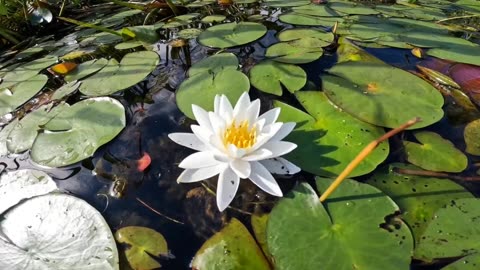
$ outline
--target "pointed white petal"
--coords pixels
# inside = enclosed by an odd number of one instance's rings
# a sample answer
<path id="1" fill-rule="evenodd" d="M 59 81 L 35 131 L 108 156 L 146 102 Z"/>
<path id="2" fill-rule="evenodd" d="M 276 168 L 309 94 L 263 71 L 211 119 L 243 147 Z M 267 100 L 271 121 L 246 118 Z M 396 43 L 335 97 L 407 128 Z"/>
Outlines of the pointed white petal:
<path id="1" fill-rule="evenodd" d="M 214 112 L 216 113 L 220 113 L 220 104 L 221 96 L 223 95 L 216 95 L 214 99 Z"/>
<path id="2" fill-rule="evenodd" d="M 219 164 L 219 161 L 216 160 L 213 155 L 212 152 L 208 151 L 203 151 L 205 152 L 197 152 L 190 155 L 183 160 L 178 166 L 178 167 L 186 169 L 195 169 L 199 168 L 210 167 Z"/>
<path id="3" fill-rule="evenodd" d="M 239 177 L 243 179 L 248 178 L 251 172 L 251 167 L 249 162 L 239 159 L 235 159 L 230 162 L 230 167 Z"/>
<path id="4" fill-rule="evenodd" d="M 202 151 L 206 150 L 207 149 L 206 145 L 193 134 L 191 133 L 172 133 L 167 136 L 173 141 L 178 144 L 195 150 Z"/>
<path id="5" fill-rule="evenodd" d="M 294 164 L 283 158 L 278 157 L 278 158 L 269 159 L 258 161 L 270 172 L 276 174 L 287 175 L 291 175 L 300 172 L 301 170 L 299 167 Z"/>
<path id="6" fill-rule="evenodd" d="M 283 123 L 282 127 L 280 129 L 271 139 L 271 141 L 279 141 L 283 139 L 289 134 L 290 134 L 295 127 L 296 123 L 294 122 L 289 122 L 287 123 Z"/>
<path id="7" fill-rule="evenodd" d="M 229 144 L 227 148 L 228 156 L 231 158 L 239 158 L 243 157 L 246 153 L 247 152 L 243 149 L 240 149 L 235 146 L 236 145 L 230 144 Z"/>
<path id="8" fill-rule="evenodd" d="M 199 181 L 207 179 L 216 175 L 225 170 L 226 164 L 221 163 L 215 166 L 203 168 L 195 169 L 187 169 L 183 171 L 180 175 L 177 180 L 178 183 L 190 183 Z"/>
<path id="9" fill-rule="evenodd" d="M 224 119 L 220 116 L 212 112 L 209 112 L 208 114 L 212 127 L 212 132 L 218 136 L 223 136 L 224 133 L 226 128 L 226 123 Z"/>
<path id="10" fill-rule="evenodd" d="M 250 104 L 250 99 L 248 93 L 249 92 L 244 92 L 240 97 L 235 106 L 233 112 L 233 118 L 235 119 L 239 118 L 240 115 L 244 114 L 246 109 L 247 109 Z"/>
<path id="11" fill-rule="evenodd" d="M 267 159 L 273 154 L 272 152 L 266 149 L 262 148 L 259 149 L 242 157 L 242 160 L 249 161 L 256 161 L 260 160 Z"/>
<path id="12" fill-rule="evenodd" d="M 223 211 L 231 202 L 234 198 L 239 186 L 240 180 L 237 174 L 234 173 L 230 168 L 226 168 L 225 170 L 221 172 L 218 180 L 217 187 L 217 205 L 220 211 Z"/>
<path id="13" fill-rule="evenodd" d="M 212 129 L 212 124 L 211 126 L 210 120 L 208 116 L 208 112 L 206 111 L 202 108 L 194 104 L 192 106 L 192 110 L 196 120 L 197 120 L 198 124 L 203 128 Z"/>
<path id="14" fill-rule="evenodd" d="M 257 140 L 253 146 L 249 149 L 248 150 L 249 153 L 251 153 L 262 147 L 266 143 L 280 130 L 283 124 L 284 123 L 274 123 L 263 129 L 262 133 L 261 133 L 257 136 Z"/>
<path id="15" fill-rule="evenodd" d="M 233 109 L 231 104 L 228 99 L 225 95 L 222 95 L 220 98 L 220 105 L 219 109 L 220 113 L 219 114 L 225 119 L 226 123 L 230 123 L 232 121 L 233 115 Z"/>
<path id="16" fill-rule="evenodd" d="M 210 130 L 205 129 L 197 125 L 191 125 L 191 129 L 195 136 L 202 142 L 207 146 L 209 146 L 209 139 L 212 134 Z"/>
<path id="17" fill-rule="evenodd" d="M 260 101 L 261 100 L 257 99 L 253 101 L 247 109 L 245 115 L 245 119 L 243 120 L 247 120 L 250 125 L 250 127 L 255 123 L 257 118 L 258 118 L 260 110 Z"/>
<path id="18" fill-rule="evenodd" d="M 268 170 L 264 166 L 258 162 L 251 162 L 252 171 L 249 178 L 253 183 L 266 192 L 272 195 L 281 197 L 283 194 L 280 188 L 275 180 Z"/>
<path id="19" fill-rule="evenodd" d="M 272 154 L 273 155 L 268 158 L 272 158 L 280 156 L 288 153 L 294 150 L 297 146 L 296 144 L 290 142 L 282 141 L 269 141 L 262 146 L 263 149 L 269 150 Z"/>
<path id="20" fill-rule="evenodd" d="M 277 120 L 281 110 L 280 108 L 274 108 L 266 112 L 260 116 L 259 115 L 259 120 L 261 119 L 265 119 L 265 125 L 268 125 L 273 123 Z"/>

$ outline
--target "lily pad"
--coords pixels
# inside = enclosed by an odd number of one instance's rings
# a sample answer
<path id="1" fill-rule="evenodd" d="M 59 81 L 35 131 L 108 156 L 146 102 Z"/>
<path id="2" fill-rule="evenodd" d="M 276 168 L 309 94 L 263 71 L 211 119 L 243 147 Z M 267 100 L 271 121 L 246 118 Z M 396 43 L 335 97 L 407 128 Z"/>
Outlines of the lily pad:
<path id="1" fill-rule="evenodd" d="M 477 53 L 480 49 L 480 46 L 457 46 L 453 45 L 448 47 L 442 48 L 434 48 L 427 51 L 428 55 L 436 57 L 443 59 L 469 64 L 480 66 L 480 54 Z"/>
<path id="2" fill-rule="evenodd" d="M 249 232 L 241 222 L 233 218 L 222 230 L 207 240 L 197 252 L 192 263 L 193 269 L 210 269 L 214 270 L 227 269 L 245 269 L 268 270 L 270 267 L 262 252 Z"/>
<path id="3" fill-rule="evenodd" d="M 403 218 L 410 227 L 417 243 L 421 240 L 422 235 L 436 211 L 440 208 L 444 207 L 453 200 L 464 198 L 471 198 L 474 196 L 463 187 L 448 179 L 442 179 L 431 177 L 414 176 L 401 174 L 394 171 L 395 168 L 415 170 L 421 170 L 413 165 L 407 165 L 395 163 L 376 172 L 366 183 L 370 184 L 378 188 L 391 197 L 401 209 Z"/>
<path id="4" fill-rule="evenodd" d="M 300 91 L 295 93 L 298 100 L 309 114 L 277 101 L 273 104 L 282 109 L 278 121 L 287 122 L 296 122 L 297 126 L 287 138 L 287 140 L 297 144 L 297 148 L 286 156 L 291 161 L 306 171 L 317 175 L 328 176 L 338 175 L 359 152 L 370 142 L 384 134 L 383 129 L 361 121 L 333 106 L 321 91 Z M 352 177 L 362 175 L 373 171 L 387 156 L 389 152 L 388 142 L 382 142 L 378 148 L 361 163 L 350 175 Z"/>
<path id="5" fill-rule="evenodd" d="M 280 42 L 273 45 L 268 48 L 267 49 L 265 56 L 272 59 L 272 60 L 284 63 L 296 64 L 300 64 L 309 63 L 314 61 L 318 59 L 323 55 L 323 51 L 322 47 L 313 46 L 309 41 L 312 39 L 299 39 L 294 41 L 284 42 Z"/>
<path id="6" fill-rule="evenodd" d="M 342 23 L 345 19 L 338 17 L 322 17 L 302 14 L 295 12 L 289 12 L 291 13 L 286 13 L 279 16 L 280 22 L 288 23 L 293 25 L 316 26 L 333 27 L 337 22 Z"/>
<path id="7" fill-rule="evenodd" d="M 199 36 L 203 31 L 202 29 L 192 28 L 187 28 L 189 29 L 184 29 L 180 31 L 179 30 L 178 36 L 179 38 L 186 39 L 193 39 Z"/>
<path id="8" fill-rule="evenodd" d="M 208 28 L 203 32 L 199 35 L 198 40 L 200 44 L 205 46 L 217 48 L 226 48 L 238 46 L 246 44 L 254 41 L 262 37 L 266 33 L 267 29 L 263 24 L 252 22 L 242 22 L 238 23 L 234 22 L 233 23 L 229 23 L 217 25 Z"/>
<path id="9" fill-rule="evenodd" d="M 269 216 L 267 227 L 267 241 L 269 249 L 274 258 L 276 269 L 353 269 L 382 269 L 387 270 L 410 269 L 410 258 L 413 247 L 413 241 L 408 227 L 400 221 L 390 231 L 381 227 L 385 222 L 385 218 L 399 209 L 390 198 L 374 187 L 351 180 L 346 180 L 339 187 L 322 205 L 312 186 L 302 182 L 276 204 Z M 316 182 L 319 190 L 324 191 L 333 180 L 319 178 Z"/>
<path id="10" fill-rule="evenodd" d="M 279 33 L 277 37 L 280 41 L 289 41 L 302 40 L 302 45 L 306 47 L 324 47 L 329 45 L 333 42 L 335 38 L 332 32 L 325 32 L 317 29 L 305 28 L 296 28 L 294 29 L 288 29 Z"/>
<path id="11" fill-rule="evenodd" d="M 210 23 L 221 22 L 226 19 L 226 16 L 222 15 L 210 15 L 208 16 L 204 16 L 206 17 L 202 18 L 201 22 L 206 23 Z"/>
<path id="12" fill-rule="evenodd" d="M 441 270 L 475 270 L 479 268 L 480 264 L 480 253 L 475 253 L 470 255 L 469 255 L 462 258 L 442 268 Z"/>
<path id="13" fill-rule="evenodd" d="M 133 26 L 121 28 L 123 29 L 119 31 L 121 33 L 125 40 L 131 39 L 152 44 L 156 42 L 160 39 L 160 37 L 156 31 L 155 26 L 153 25 L 140 25 L 138 26 Z"/>
<path id="14" fill-rule="evenodd" d="M 442 107 L 444 102 L 442 95 L 429 83 L 403 70 L 381 63 L 359 62 L 344 62 L 336 65 L 330 69 L 329 73 L 337 76 L 326 75 L 322 76 L 323 88 L 328 97 L 333 103 L 352 115 L 364 121 L 375 125 L 394 128 L 415 117 L 420 117 L 423 121 L 409 128 L 416 129 L 433 124 L 443 117 Z"/>
<path id="15" fill-rule="evenodd" d="M 379 12 L 375 10 L 364 5 L 352 2 L 337 1 L 333 1 L 328 4 L 328 7 L 338 12 L 341 12 L 350 15 L 374 15 L 379 13 Z"/>
<path id="16" fill-rule="evenodd" d="M 44 87 L 48 79 L 47 75 L 39 74 L 17 84 L 10 88 L 6 88 L 0 89 L 0 116 L 13 111 L 36 95 Z"/>
<path id="17" fill-rule="evenodd" d="M 3 127 L 0 131 L 0 157 L 2 157 L 8 154 L 9 152 L 7 146 L 7 138 L 11 131 L 14 129 L 18 122 L 19 121 L 18 118 L 15 118 L 14 120 L 7 125 Z"/>
<path id="18" fill-rule="evenodd" d="M 32 160 L 40 165 L 52 167 L 59 167 L 69 165 L 82 160 L 92 155 L 99 147 L 113 139 L 125 126 L 125 112 L 122 104 L 114 99 L 106 97 L 100 97 L 83 100 L 69 107 L 64 108 L 58 115 L 47 123 L 44 128 L 46 131 L 38 135 L 32 147 L 31 154 Z"/>
<path id="19" fill-rule="evenodd" d="M 32 61 L 28 63 L 22 65 L 7 73 L 3 77 L 0 84 L 0 89 L 7 88 L 12 86 L 26 81 L 36 76 L 39 72 L 48 67 L 56 63 L 57 61 L 57 57 L 43 57 L 45 58 L 40 58 Z"/>
<path id="20" fill-rule="evenodd" d="M 75 70 L 68 74 L 64 77 L 65 81 L 70 82 L 82 79 L 100 70 L 105 67 L 108 63 L 108 60 L 104 58 L 99 58 L 101 59 L 95 59 L 79 64 Z"/>
<path id="21" fill-rule="evenodd" d="M 302 68 L 295 65 L 280 63 L 269 60 L 265 60 L 254 66 L 250 71 L 250 81 L 252 85 L 261 91 L 279 96 L 281 96 L 283 91 L 282 86 L 292 93 L 301 89 L 306 84 L 307 78 L 306 72 Z"/>
<path id="22" fill-rule="evenodd" d="M 452 200 L 445 207 L 438 209 L 429 221 L 429 223 L 422 236 L 415 250 L 415 257 L 427 261 L 431 261 L 437 258 L 447 258 L 465 256 L 480 251 L 480 221 L 479 217 L 480 209 L 480 200 L 476 198 L 466 198 L 462 199 Z"/>
<path id="23" fill-rule="evenodd" d="M 266 231 L 269 214 L 265 214 L 257 215 L 259 214 L 255 214 L 251 216 L 251 226 L 253 230 L 255 238 L 257 242 L 260 246 L 265 256 L 270 260 L 271 260 L 271 256 L 269 250 L 268 252 L 267 240 L 267 236 Z M 270 262 L 273 264 L 273 261 Z"/>
<path id="24" fill-rule="evenodd" d="M 35 170 L 18 170 L 4 173 L 0 177 L 0 215 L 2 214 L 11 207 L 14 206 L 22 200 L 49 193 L 58 190 L 57 186 L 50 176 L 43 172 Z"/>
<path id="25" fill-rule="evenodd" d="M 232 53 L 219 53 L 206 58 L 196 63 L 189 69 L 187 73 L 189 77 L 202 73 L 215 74 L 224 69 L 232 69 L 237 70 L 239 65 L 237 57 Z"/>
<path id="26" fill-rule="evenodd" d="M 480 155 L 480 119 L 471 122 L 465 127 L 464 134 L 464 138 L 466 145 L 466 152 L 473 155 Z"/>
<path id="27" fill-rule="evenodd" d="M 68 96 L 77 90 L 80 86 L 81 82 L 76 80 L 74 81 L 68 82 L 68 83 L 62 86 L 56 90 L 55 91 L 51 98 L 53 100 L 58 100 L 62 99 L 67 96 Z"/>
<path id="28" fill-rule="evenodd" d="M 95 45 L 106 45 L 119 42 L 122 41 L 122 37 L 119 35 L 114 34 L 107 32 L 100 32 L 95 34 L 94 34 L 83 39 L 79 44 L 83 47 Z"/>
<path id="29" fill-rule="evenodd" d="M 268 0 L 264 1 L 264 3 L 271 7 L 277 7 L 275 8 L 284 7 L 293 7 L 302 6 L 310 4 L 310 1 L 308 0 Z"/>
<path id="30" fill-rule="evenodd" d="M 27 269 L 70 269 L 74 270 L 87 269 L 119 269 L 117 248 L 111 232 L 107 224 L 99 212 L 82 200 L 75 197 L 63 194 L 49 194 L 30 199 L 18 205 L 6 213 L 0 224 L 0 229 L 5 238 L 0 238 L 0 252 L 2 259 L 0 263 L 0 269 L 22 270 Z"/>
<path id="31" fill-rule="evenodd" d="M 457 172 L 463 171 L 467 166 L 468 160 L 465 154 L 456 148 L 453 143 L 443 138 L 436 133 L 426 131 L 420 132 L 413 133 L 415 137 L 421 144 L 409 141 L 402 141 L 407 155 L 407 161 L 424 169 L 434 171 Z"/>
<path id="32" fill-rule="evenodd" d="M 162 266 L 150 255 L 157 256 L 167 256 L 169 253 L 166 240 L 163 235 L 152 229 L 144 227 L 132 226 L 120 228 L 115 234 L 115 239 L 120 243 L 128 244 L 130 247 L 125 251 L 126 257 L 130 265 L 134 269 L 141 269 L 148 270 L 158 268 Z"/>
<path id="33" fill-rule="evenodd" d="M 309 4 L 304 6 L 294 7 L 291 9 L 296 13 L 306 15 L 316 16 L 323 17 L 337 17 L 342 16 L 335 11 L 331 9 L 326 5 Z"/>
<path id="34" fill-rule="evenodd" d="M 131 40 L 129 41 L 123 42 L 115 45 L 115 49 L 120 50 L 126 50 L 136 48 L 143 46 L 143 42 L 135 40 Z"/>
<path id="35" fill-rule="evenodd" d="M 84 94 L 90 96 L 97 96 L 108 95 L 135 85 L 147 77 L 155 68 L 160 61 L 157 53 L 150 51 L 141 51 L 126 54 L 119 64 L 115 59 L 110 59 L 107 65 L 97 73 L 83 80 L 79 90 Z"/>
<path id="36" fill-rule="evenodd" d="M 188 13 L 190 14 L 186 14 L 174 17 L 171 19 L 164 25 L 161 28 L 165 29 L 181 27 L 189 24 L 192 23 L 193 19 L 194 19 L 200 16 L 200 13 Z"/>

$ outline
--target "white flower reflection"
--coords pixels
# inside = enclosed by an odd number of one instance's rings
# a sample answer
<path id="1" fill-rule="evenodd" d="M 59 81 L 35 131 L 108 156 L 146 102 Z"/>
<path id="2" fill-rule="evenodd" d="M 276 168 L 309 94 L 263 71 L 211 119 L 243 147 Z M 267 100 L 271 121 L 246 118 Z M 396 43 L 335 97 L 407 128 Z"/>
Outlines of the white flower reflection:
<path id="1" fill-rule="evenodd" d="M 288 153 L 296 148 L 296 144 L 290 142 L 282 141 L 295 127 L 295 123 L 286 123 L 276 122 L 280 112 L 280 108 L 275 108 L 259 116 L 260 108 L 260 103 L 258 99 L 251 102 L 246 91 L 239 99 L 234 109 L 225 95 L 216 95 L 214 103 L 214 112 L 208 112 L 196 105 L 192 105 L 193 112 L 199 125 L 191 125 L 192 133 L 175 133 L 169 134 L 169 138 L 178 144 L 199 151 L 186 157 L 178 166 L 185 169 L 177 179 L 178 183 L 189 183 L 204 180 L 219 174 L 217 189 L 217 206 L 221 212 L 231 203 L 238 189 L 240 180 L 248 178 L 261 189 L 270 194 L 277 196 L 283 196 L 282 192 L 271 173 L 278 174 L 294 174 L 300 171 L 298 167 L 280 156 Z"/>

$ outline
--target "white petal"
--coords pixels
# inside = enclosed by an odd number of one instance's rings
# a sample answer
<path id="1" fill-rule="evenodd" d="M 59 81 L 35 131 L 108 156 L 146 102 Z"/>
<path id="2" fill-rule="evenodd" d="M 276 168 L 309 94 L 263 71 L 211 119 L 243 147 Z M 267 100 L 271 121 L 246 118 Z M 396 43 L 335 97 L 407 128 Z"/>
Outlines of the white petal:
<path id="1" fill-rule="evenodd" d="M 260 148 L 262 148 L 268 150 L 272 152 L 272 156 L 268 158 L 272 158 L 280 156 L 288 153 L 294 150 L 297 146 L 296 144 L 290 142 L 282 141 L 270 141 L 266 143 Z"/>
<path id="2" fill-rule="evenodd" d="M 265 119 L 265 125 L 268 125 L 273 123 L 277 120 L 281 110 L 280 108 L 274 108 L 266 112 L 260 116 L 259 115 L 259 120 L 261 119 Z"/>
<path id="3" fill-rule="evenodd" d="M 212 124 L 211 126 L 210 120 L 208 116 L 208 112 L 206 111 L 202 108 L 194 104 L 192 106 L 192 110 L 196 120 L 201 127 L 203 128 L 212 129 Z"/>
<path id="4" fill-rule="evenodd" d="M 226 129 L 226 123 L 224 119 L 220 116 L 212 112 L 209 112 L 208 114 L 212 127 L 212 132 L 218 136 L 222 136 Z"/>
<path id="5" fill-rule="evenodd" d="M 229 144 L 227 148 L 228 156 L 231 158 L 239 158 L 243 157 L 246 153 L 247 152 L 243 149 L 240 149 L 235 146 L 236 145 L 230 144 Z"/>
<path id="6" fill-rule="evenodd" d="M 212 152 L 208 151 L 203 151 L 205 152 L 197 152 L 192 154 L 187 157 L 178 165 L 180 168 L 189 169 L 194 169 L 208 167 L 214 166 L 220 163 L 216 160 L 213 155 Z"/>
<path id="7" fill-rule="evenodd" d="M 172 133 L 167 136 L 173 141 L 178 144 L 195 150 L 202 151 L 206 150 L 207 149 L 206 145 L 193 134 L 191 133 Z"/>
<path id="8" fill-rule="evenodd" d="M 283 125 L 283 123 L 274 123 L 264 128 L 262 133 L 261 133 L 257 136 L 257 140 L 253 146 L 249 149 L 248 150 L 249 153 L 251 153 L 262 147 L 266 143 L 280 130 Z"/>
<path id="9" fill-rule="evenodd" d="M 228 99 L 225 95 L 220 96 L 219 113 L 224 118 L 227 123 L 229 123 L 232 121 L 233 115 L 233 109 L 231 104 Z"/>
<path id="10" fill-rule="evenodd" d="M 279 158 L 277 158 L 262 160 L 259 162 L 270 172 L 276 174 L 287 175 L 291 175 L 297 173 L 301 171 L 301 169 L 294 164 L 283 158 L 277 157 Z"/>
<path id="11" fill-rule="evenodd" d="M 231 202 L 233 200 L 238 189 L 240 180 L 237 174 L 234 173 L 230 168 L 226 168 L 225 170 L 221 172 L 218 180 L 217 187 L 217 205 L 220 211 L 223 211 Z"/>
<path id="12" fill-rule="evenodd" d="M 249 92 L 244 92 L 240 97 L 235 106 L 233 112 L 233 118 L 235 119 L 239 118 L 240 115 L 244 114 L 246 109 L 249 107 L 250 103 L 250 99 L 248 93 Z"/>
<path id="13" fill-rule="evenodd" d="M 262 148 L 257 150 L 242 157 L 242 160 L 249 161 L 256 161 L 266 159 L 267 159 L 274 154 L 273 153 L 266 149 Z"/>
<path id="14" fill-rule="evenodd" d="M 188 183 L 200 181 L 214 176 L 225 170 L 226 164 L 221 163 L 221 164 L 215 166 L 196 169 L 187 169 L 183 171 L 180 175 L 177 180 L 178 183 Z"/>
<path id="15" fill-rule="evenodd" d="M 290 134 L 295 127 L 296 123 L 294 122 L 289 122 L 287 123 L 283 123 L 282 127 L 280 129 L 271 139 L 271 141 L 279 141 L 283 139 L 289 134 Z"/>
<path id="16" fill-rule="evenodd" d="M 264 166 L 258 162 L 251 162 L 252 171 L 249 178 L 253 183 L 266 192 L 272 195 L 281 197 L 283 194 L 280 188 L 275 180 L 268 170 Z"/>
<path id="17" fill-rule="evenodd" d="M 214 99 L 214 112 L 216 113 L 220 113 L 220 100 L 222 95 L 216 95 Z"/>
<path id="18" fill-rule="evenodd" d="M 245 120 L 247 120 L 250 125 L 253 125 L 256 121 L 257 117 L 258 118 L 260 110 L 260 101 L 261 100 L 257 99 L 253 101 L 247 109 L 245 116 Z M 251 126 L 250 127 L 251 129 Z"/>
<path id="19" fill-rule="evenodd" d="M 230 167 L 239 177 L 243 179 L 248 178 L 251 172 L 251 167 L 249 162 L 239 159 L 235 159 L 230 162 Z"/>
<path id="20" fill-rule="evenodd" d="M 209 130 L 201 127 L 197 125 L 191 125 L 191 127 L 192 131 L 197 138 L 207 146 L 209 146 L 210 137 L 212 134 L 213 133 Z"/>

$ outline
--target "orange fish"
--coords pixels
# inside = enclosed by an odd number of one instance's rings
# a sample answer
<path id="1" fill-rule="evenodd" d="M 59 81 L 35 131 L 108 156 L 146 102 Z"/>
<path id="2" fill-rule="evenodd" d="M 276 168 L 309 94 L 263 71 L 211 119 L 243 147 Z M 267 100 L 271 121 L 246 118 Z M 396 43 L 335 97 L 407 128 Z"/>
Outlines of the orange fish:
<path id="1" fill-rule="evenodd" d="M 137 161 L 137 170 L 140 172 L 142 172 L 150 166 L 151 162 L 151 158 L 149 154 L 145 152 L 142 157 L 138 160 Z"/>
<path id="2" fill-rule="evenodd" d="M 65 62 L 54 65 L 55 66 L 51 67 L 51 70 L 57 74 L 62 75 L 66 75 L 77 67 L 77 64 L 73 62 Z"/>

